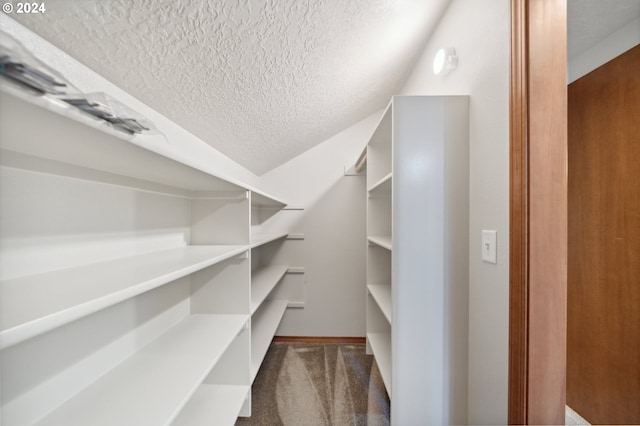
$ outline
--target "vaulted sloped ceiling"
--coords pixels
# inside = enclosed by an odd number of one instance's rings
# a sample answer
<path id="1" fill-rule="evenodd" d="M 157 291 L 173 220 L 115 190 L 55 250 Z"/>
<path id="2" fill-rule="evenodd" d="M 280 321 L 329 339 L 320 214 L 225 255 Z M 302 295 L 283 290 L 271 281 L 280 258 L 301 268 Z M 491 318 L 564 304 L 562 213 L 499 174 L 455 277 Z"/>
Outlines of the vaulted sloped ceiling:
<path id="1" fill-rule="evenodd" d="M 640 0 L 567 0 L 568 27 L 567 31 L 568 35 L 568 59 L 574 58 L 622 27 L 640 16 Z"/>
<path id="2" fill-rule="evenodd" d="M 449 0 L 47 0 L 45 15 L 12 15 L 16 19 L 66 52 L 256 174 L 260 175 L 305 151 L 383 107 L 400 87 Z"/>

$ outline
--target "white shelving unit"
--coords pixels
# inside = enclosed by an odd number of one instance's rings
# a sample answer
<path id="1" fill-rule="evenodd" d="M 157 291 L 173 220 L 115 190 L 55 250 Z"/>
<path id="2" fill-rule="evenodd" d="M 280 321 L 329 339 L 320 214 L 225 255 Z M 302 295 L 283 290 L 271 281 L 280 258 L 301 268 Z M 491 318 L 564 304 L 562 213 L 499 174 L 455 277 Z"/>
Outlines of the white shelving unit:
<path id="1" fill-rule="evenodd" d="M 456 419 L 456 412 L 466 412 L 467 341 L 469 193 L 468 96 L 395 96 L 385 111 L 366 148 L 367 186 L 367 285 L 366 303 L 367 350 L 374 355 L 390 398 L 392 424 L 447 424 Z"/>
<path id="2" fill-rule="evenodd" d="M 388 390 L 389 397 L 391 398 L 391 359 L 391 332 L 372 332 L 367 334 L 367 343 L 370 345 L 374 355 L 385 386 Z"/>
<path id="3" fill-rule="evenodd" d="M 286 239 L 287 233 L 280 233 L 252 232 L 251 239 L 252 274 L 251 285 L 251 302 L 250 307 L 252 332 L 251 337 L 251 383 L 253 383 L 272 340 L 289 304 L 289 300 L 272 298 L 274 291 L 281 282 L 289 269 L 289 265 L 274 264 L 272 258 Z M 272 206 L 261 203 L 252 205 L 252 225 L 259 225 L 272 214 Z"/>
<path id="4" fill-rule="evenodd" d="M 211 173 L 153 152 L 153 144 L 142 136 L 130 137 L 57 101 L 29 95 L 2 83 L 0 92 L 3 120 L 0 132 L 0 336 L 2 391 L 1 417 L 3 426 L 39 424 L 233 425 L 238 415 L 250 415 L 252 382 L 288 303 L 268 297 L 287 271 L 287 265 L 269 265 L 270 253 L 285 241 L 286 233 L 259 233 L 259 224 L 287 206 L 283 201 L 233 179 Z"/>
<path id="5" fill-rule="evenodd" d="M 390 173 L 370 187 L 368 191 L 370 195 L 374 195 L 379 194 L 383 196 L 390 194 L 391 188 L 392 177 L 392 173 Z"/>
<path id="6" fill-rule="evenodd" d="M 104 425 L 127 424 L 150 425 L 169 424 L 178 414 L 247 322 L 249 316 L 237 315 L 191 315 L 108 373 L 43 419 L 39 424 L 46 425 Z"/>
<path id="7" fill-rule="evenodd" d="M 392 311 L 391 286 L 387 285 L 368 285 L 367 287 L 370 295 L 371 295 L 389 323 L 390 325 L 392 322 L 392 317 L 391 313 Z"/>
<path id="8" fill-rule="evenodd" d="M 288 300 L 266 300 L 252 316 L 252 339 L 251 362 L 251 381 L 253 382 L 256 376 L 269 347 L 271 341 L 287 307 Z"/>
<path id="9" fill-rule="evenodd" d="M 252 274 L 252 287 L 250 312 L 253 315 L 258 308 L 284 276 L 287 272 L 289 266 L 283 265 L 271 265 L 261 268 Z"/>
<path id="10" fill-rule="evenodd" d="M 369 236 L 368 238 L 369 242 L 376 245 L 386 249 L 390 251 L 392 250 L 392 239 L 391 237 L 383 236 Z"/>
<path id="11" fill-rule="evenodd" d="M 237 418 L 237 414 L 241 409 L 250 390 L 250 386 L 218 385 L 210 385 L 202 384 L 186 405 L 182 410 L 172 425 L 177 426 L 186 426 L 210 424 L 210 419 L 217 419 L 218 424 L 234 424 Z"/>
<path id="12" fill-rule="evenodd" d="M 273 232 L 253 232 L 251 235 L 251 248 L 256 248 L 261 246 L 281 239 L 287 236 L 286 232 L 279 233 Z"/>
<path id="13" fill-rule="evenodd" d="M 0 319 L 3 328 L 0 334 L 0 349 L 13 345 L 143 293 L 244 252 L 247 247 L 239 246 L 189 246 L 123 258 L 7 280 L 0 282 L 0 291 L 4 300 L 12 303 L 3 304 Z M 87 286 L 87 277 L 92 277 L 92 284 Z"/>

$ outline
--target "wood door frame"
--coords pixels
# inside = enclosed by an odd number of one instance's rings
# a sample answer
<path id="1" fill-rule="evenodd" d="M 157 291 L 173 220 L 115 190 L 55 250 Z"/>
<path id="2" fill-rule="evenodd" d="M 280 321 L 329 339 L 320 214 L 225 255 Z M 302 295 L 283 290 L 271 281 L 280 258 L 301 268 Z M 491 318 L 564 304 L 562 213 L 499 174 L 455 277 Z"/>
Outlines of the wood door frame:
<path id="1" fill-rule="evenodd" d="M 564 424 L 566 361 L 567 185 L 566 5 L 566 0 L 511 0 L 510 152 L 510 240 L 509 377 L 508 424 Z"/>

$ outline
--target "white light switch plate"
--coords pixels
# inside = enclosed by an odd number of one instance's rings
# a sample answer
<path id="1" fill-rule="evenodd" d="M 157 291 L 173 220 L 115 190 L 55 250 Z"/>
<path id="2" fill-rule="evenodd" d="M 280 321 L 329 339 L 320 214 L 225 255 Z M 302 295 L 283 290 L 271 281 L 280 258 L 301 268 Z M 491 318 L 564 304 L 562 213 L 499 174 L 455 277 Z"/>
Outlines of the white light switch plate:
<path id="1" fill-rule="evenodd" d="M 497 263 L 497 231 L 493 230 L 482 230 L 482 261 L 495 264 Z"/>

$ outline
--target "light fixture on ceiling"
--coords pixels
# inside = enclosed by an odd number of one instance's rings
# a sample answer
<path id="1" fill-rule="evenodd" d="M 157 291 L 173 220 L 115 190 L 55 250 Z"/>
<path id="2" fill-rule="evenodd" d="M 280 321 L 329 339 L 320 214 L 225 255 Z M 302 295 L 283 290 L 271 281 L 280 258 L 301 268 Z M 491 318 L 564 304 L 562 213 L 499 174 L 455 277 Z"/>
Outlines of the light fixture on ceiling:
<path id="1" fill-rule="evenodd" d="M 456 68 L 458 62 L 458 58 L 456 55 L 455 48 L 451 47 L 446 47 L 438 50 L 434 58 L 433 65 L 433 70 L 434 74 L 439 75 L 445 75 L 447 74 Z"/>

